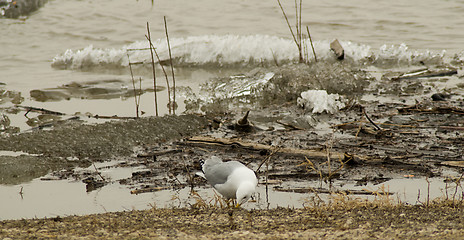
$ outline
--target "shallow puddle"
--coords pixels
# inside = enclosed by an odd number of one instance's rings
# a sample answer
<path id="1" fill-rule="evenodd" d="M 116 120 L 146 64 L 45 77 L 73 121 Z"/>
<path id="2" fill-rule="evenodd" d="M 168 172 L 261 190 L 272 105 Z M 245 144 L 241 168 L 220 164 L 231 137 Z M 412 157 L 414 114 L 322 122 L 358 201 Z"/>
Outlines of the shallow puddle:
<path id="1" fill-rule="evenodd" d="M 0 220 L 13 219 L 50 217 L 63 216 L 147 209 L 154 207 L 162 208 L 181 207 L 189 207 L 199 201 L 206 204 L 219 206 L 216 199 L 216 194 L 211 187 L 194 187 L 198 195 L 192 196 L 189 187 L 178 190 L 163 190 L 155 192 L 137 194 L 131 194 L 131 189 L 127 186 L 119 184 L 117 180 L 130 177 L 132 173 L 138 171 L 140 167 L 130 168 L 112 168 L 117 162 L 96 164 L 104 177 L 112 180 L 112 183 L 91 192 L 86 192 L 86 184 L 81 181 L 61 180 L 43 180 L 51 179 L 50 175 L 19 185 L 0 185 Z M 357 186 L 353 183 L 347 183 L 343 181 L 337 181 L 332 184 L 332 190 L 364 190 L 381 193 L 388 192 L 394 193 L 388 197 L 394 202 L 401 202 L 411 204 L 425 204 L 429 200 L 440 197 L 456 198 L 461 199 L 464 190 L 454 183 L 445 183 L 442 178 L 415 178 L 411 176 L 399 179 L 393 179 L 382 184 L 374 185 L 370 183 L 364 186 Z M 300 193 L 276 191 L 273 187 L 278 186 L 284 189 L 293 188 L 329 188 L 326 184 L 321 185 L 319 181 L 290 181 L 266 186 L 261 178 L 254 200 L 242 206 L 247 209 L 264 209 L 282 207 L 299 208 L 312 205 L 314 199 L 321 199 L 325 201 L 333 199 L 327 194 L 321 193 Z M 350 195 L 350 198 L 359 198 L 372 200 L 385 197 L 378 195 Z M 457 172 L 449 171 L 447 175 L 457 177 Z M 95 167 L 92 166 L 84 170 L 92 171 Z"/>

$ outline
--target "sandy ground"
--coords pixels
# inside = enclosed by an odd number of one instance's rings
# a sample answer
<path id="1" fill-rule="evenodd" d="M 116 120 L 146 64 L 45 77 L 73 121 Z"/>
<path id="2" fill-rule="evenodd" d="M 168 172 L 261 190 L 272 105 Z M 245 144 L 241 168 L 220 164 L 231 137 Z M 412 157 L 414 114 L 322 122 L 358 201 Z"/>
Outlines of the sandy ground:
<path id="1" fill-rule="evenodd" d="M 59 218 L 6 221 L 0 222 L 0 239 L 43 239 L 47 238 L 66 239 L 195 239 L 462 239 L 464 235 L 464 208 L 446 206 L 442 204 L 427 206 L 394 206 L 370 204 L 350 206 L 346 202 L 343 206 L 324 208 L 292 209 L 284 208 L 269 210 L 257 210 L 206 208 L 200 209 L 193 208 L 187 209 L 154 209 L 142 211 L 121 212 L 82 216 L 74 216 Z"/>

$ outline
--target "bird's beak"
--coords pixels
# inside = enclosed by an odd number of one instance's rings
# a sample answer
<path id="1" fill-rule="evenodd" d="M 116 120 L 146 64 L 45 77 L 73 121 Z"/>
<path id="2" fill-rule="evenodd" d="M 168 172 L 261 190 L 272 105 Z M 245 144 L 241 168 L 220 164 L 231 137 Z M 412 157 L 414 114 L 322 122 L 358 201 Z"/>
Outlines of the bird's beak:
<path id="1" fill-rule="evenodd" d="M 235 205 L 235 208 L 239 208 L 241 205 L 242 204 L 238 203 Z"/>

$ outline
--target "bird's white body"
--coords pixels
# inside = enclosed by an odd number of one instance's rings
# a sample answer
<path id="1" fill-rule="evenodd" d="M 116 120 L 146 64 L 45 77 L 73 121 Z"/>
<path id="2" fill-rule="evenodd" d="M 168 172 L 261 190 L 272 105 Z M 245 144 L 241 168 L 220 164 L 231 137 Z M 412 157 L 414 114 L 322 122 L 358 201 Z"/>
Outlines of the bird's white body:
<path id="1" fill-rule="evenodd" d="M 206 160 L 203 166 L 203 171 L 208 182 L 223 196 L 228 199 L 237 199 L 238 203 L 242 204 L 248 200 L 255 191 L 258 181 L 254 172 L 244 165 L 236 161 L 223 162 L 220 158 L 214 156 L 207 160 Z"/>
<path id="2" fill-rule="evenodd" d="M 230 174 L 226 182 L 222 184 L 215 184 L 213 187 L 226 198 L 231 199 L 237 199 L 237 191 L 241 186 L 244 190 L 249 189 L 249 191 L 254 191 L 257 184 L 257 180 L 254 172 L 247 167 L 243 166 L 244 167 L 237 168 Z"/>

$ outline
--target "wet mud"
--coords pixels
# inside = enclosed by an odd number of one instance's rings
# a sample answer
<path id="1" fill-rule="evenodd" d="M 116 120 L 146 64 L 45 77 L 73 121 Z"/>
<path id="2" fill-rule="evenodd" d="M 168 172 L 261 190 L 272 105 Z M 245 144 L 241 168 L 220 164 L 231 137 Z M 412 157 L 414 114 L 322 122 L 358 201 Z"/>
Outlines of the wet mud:
<path id="1" fill-rule="evenodd" d="M 41 165 L 40 172 L 44 175 L 52 170 L 72 169 L 68 166 L 88 166 L 92 163 L 127 157 L 134 153 L 134 147 L 146 144 L 160 143 L 190 135 L 203 129 L 206 124 L 205 118 L 193 115 L 184 115 L 182 116 L 168 116 L 161 118 L 143 118 L 135 120 L 119 121 L 111 121 L 103 124 L 87 125 L 78 120 L 68 121 L 56 126 L 51 130 L 38 130 L 0 138 L 1 150 L 26 153 L 36 155 L 16 156 L 5 156 L 1 158 L 2 164 L 9 167 L 0 168 L 2 178 L 0 183 L 5 184 L 19 183 L 18 179 L 29 179 L 30 171 L 24 171 L 20 169 L 33 168 L 37 165 Z M 10 165 L 13 161 L 16 165 Z M 40 177 L 36 173 L 34 177 Z M 28 165 L 33 162 L 32 166 Z"/>
<path id="2" fill-rule="evenodd" d="M 379 184 L 388 180 L 405 176 L 424 177 L 441 177 L 444 170 L 450 168 L 461 173 L 460 161 L 464 161 L 461 120 L 464 109 L 460 93 L 447 92 L 445 100 L 436 101 L 432 97 L 435 90 L 428 86 L 431 77 L 438 77 L 434 73 L 425 76 L 409 75 L 389 72 L 377 80 L 367 71 L 349 64 L 338 63 L 330 64 L 311 65 L 294 65 L 268 69 L 258 68 L 239 76 L 211 80 L 203 85 L 201 90 L 215 94 L 187 100 L 187 112 L 203 111 L 203 116 L 188 115 L 157 118 L 144 118 L 91 125 L 86 125 L 76 118 L 58 125 L 52 130 L 26 132 L 0 138 L 1 150 L 18 151 L 37 155 L 29 158 L 49 157 L 62 162 L 63 166 L 84 164 L 101 161 L 124 160 L 114 167 L 137 166 L 145 170 L 134 172 L 130 178 L 116 180 L 134 190 L 149 189 L 176 189 L 191 186 L 205 185 L 205 181 L 195 176 L 198 160 L 216 155 L 226 160 L 236 159 L 243 162 L 256 171 L 259 176 L 278 181 L 302 181 L 317 180 L 328 182 L 335 180 L 355 183 L 359 185 L 370 183 Z M 307 89 L 326 89 L 330 93 L 343 94 L 345 107 L 334 114 L 326 113 L 315 114 L 295 104 L 298 94 Z M 246 131 L 235 127 L 239 119 L 249 110 L 250 128 Z M 71 171 L 55 171 L 59 179 L 66 179 Z M 231 82 L 232 88 L 223 88 L 225 81 Z M 91 182 L 92 178 L 85 174 L 82 179 Z M 377 100 L 378 96 L 386 96 L 388 101 Z M 96 171 L 92 179 L 100 179 Z M 374 100 L 365 99 L 370 94 Z M 391 79 L 393 75 L 404 77 Z M 80 173 L 71 173 L 74 177 Z M 3 183 L 14 183 L 7 180 Z"/>
<path id="3" fill-rule="evenodd" d="M 30 91 L 31 98 L 39 102 L 55 101 L 68 100 L 72 98 L 83 99 L 103 99 L 126 98 L 134 97 L 134 95 L 140 95 L 147 92 L 153 92 L 153 88 L 147 88 L 143 89 L 140 87 L 127 87 L 132 83 L 116 79 L 92 81 L 78 83 L 74 82 L 54 88 L 40 89 L 35 89 Z M 161 86 L 157 86 L 157 91 L 163 91 L 165 88 Z"/>
<path id="4" fill-rule="evenodd" d="M 96 221 L 121 221 L 127 217 L 131 222 L 145 214 L 176 215 L 181 223 L 171 236 L 183 236 L 198 230 L 198 236 L 215 232 L 214 228 L 203 229 L 208 220 L 196 224 L 203 226 L 198 228 L 186 223 L 195 213 L 202 217 L 218 214 L 225 219 L 227 228 L 237 230 L 227 233 L 240 234 L 248 230 L 255 237 L 278 232 L 283 237 L 320 237 L 334 227 L 347 236 L 384 236 L 388 239 L 400 236 L 429 236 L 430 232 L 419 223 L 427 222 L 434 229 L 450 228 L 452 232 L 439 232 L 444 239 L 450 234 L 464 234 L 457 224 L 461 219 L 453 218 L 446 222 L 416 217 L 422 214 L 436 216 L 462 210 L 462 192 L 460 188 L 464 148 L 462 118 L 464 111 L 461 85 L 451 88 L 439 87 L 440 83 L 452 80 L 457 81 L 463 77 L 458 74 L 399 78 L 376 76 L 358 66 L 337 63 L 310 67 L 291 65 L 283 68 L 265 69 L 259 68 L 235 77 L 214 79 L 202 85 L 202 91 L 210 93 L 186 100 L 186 111 L 190 115 L 141 118 L 89 125 L 77 120 L 67 121 L 48 130 L 38 130 L 14 134 L 4 134 L 0 139 L 1 150 L 22 152 L 36 155 L 1 157 L 2 164 L 16 169 L 4 170 L 14 174 L 0 173 L 2 184 L 15 184 L 51 171 L 44 180 L 70 179 L 84 182 L 89 192 L 115 182 L 127 187 L 132 194 L 143 194 L 164 190 L 195 189 L 208 187 L 206 181 L 195 174 L 199 169 L 198 161 L 214 155 L 224 159 L 241 161 L 257 173 L 261 184 L 268 186 L 272 191 L 302 193 L 331 194 L 346 196 L 371 195 L 376 196 L 397 194 L 381 187 L 382 183 L 393 179 L 416 178 L 437 178 L 455 185 L 455 192 L 449 196 L 447 188 L 445 203 L 453 196 L 451 207 L 421 208 L 423 201 L 417 206 L 398 205 L 387 209 L 369 205 L 350 211 L 317 212 L 317 206 L 310 211 L 283 209 L 251 211 L 238 210 L 236 219 L 252 219 L 264 216 L 261 220 L 285 228 L 280 230 L 259 225 L 256 229 L 242 221 L 234 221 L 231 228 L 228 210 L 195 210 L 199 205 L 190 205 L 191 209 L 152 210 L 143 212 L 119 213 L 78 218 L 56 218 L 59 223 L 92 219 Z M 344 107 L 333 113 L 315 113 L 296 104 L 301 92 L 312 88 L 317 89 L 329 88 L 328 93 L 341 94 Z M 100 175 L 103 169 L 128 168 L 135 169 L 128 178 L 113 179 Z M 35 222 L 15 222 L 3 221 L 7 234 L 20 233 L 21 223 L 32 229 Z M 92 163 L 117 160 L 117 164 L 89 170 L 75 167 L 80 166 L 89 167 Z M 115 232 L 102 224 L 99 230 L 105 236 L 130 237 L 119 231 Z M 128 228 L 127 234 L 145 234 L 144 220 L 137 225 L 137 230 Z M 378 186 L 379 190 L 355 190 L 345 186 L 362 186 L 369 185 Z M 223 82 L 238 83 L 234 88 L 224 88 Z M 21 163 L 34 169 L 34 173 L 21 167 Z M 398 216 L 406 216 L 409 220 L 398 222 Z M 288 217 L 288 222 L 283 225 L 279 221 Z M 10 163 L 14 161 L 20 164 L 13 167 Z M 78 236 L 84 234 L 69 229 Z M 383 213 L 374 214 L 372 208 Z M 408 231 L 413 225 L 416 232 Z M 55 234 L 62 234 L 57 230 L 53 230 Z M 41 220 L 50 223 L 55 220 Z"/>
<path id="5" fill-rule="evenodd" d="M 277 70 L 272 78 L 265 77 L 268 83 L 255 85 L 243 84 L 244 88 L 235 87 L 217 91 L 209 98 L 195 99 L 190 102 L 190 109 L 202 109 L 209 117 L 209 130 L 198 136 L 160 145 L 145 146 L 131 164 L 145 165 L 147 169 L 140 173 L 134 173 L 132 178 L 120 180 L 121 184 L 127 184 L 138 191 L 156 191 L 159 187 L 176 189 L 191 186 L 203 186 L 205 182 L 193 174 L 199 169 L 195 162 L 215 155 L 227 160 L 239 160 L 255 170 L 263 183 L 270 180 L 281 182 L 302 182 L 317 181 L 328 183 L 335 181 L 363 186 L 369 183 L 377 186 L 391 179 L 406 178 L 440 178 L 444 180 L 458 179 L 462 171 L 460 165 L 463 160 L 463 142 L 461 120 L 464 107 L 458 92 L 444 101 L 435 101 L 433 97 L 436 90 L 429 87 L 428 82 L 435 74 L 394 80 L 384 77 L 380 83 L 375 83 L 370 73 L 341 64 L 335 64 L 330 66 L 293 66 Z M 324 84 L 332 86 L 330 92 L 342 94 L 346 99 L 344 108 L 334 114 L 315 114 L 294 104 L 302 88 L 324 88 Z M 324 189 L 313 187 L 302 189 L 292 186 L 274 186 L 275 191 L 314 192 L 338 192 L 337 188 Z M 257 82 L 268 74 L 259 69 L 237 77 L 246 84 L 247 79 Z M 205 84 L 204 90 L 221 89 L 224 81 L 235 81 L 235 79 L 220 79 Z M 237 123 L 249 111 L 250 128 L 238 128 Z M 362 99 L 367 94 L 387 96 L 388 101 Z M 332 83 L 321 83 L 321 77 Z M 363 194 L 352 189 L 352 193 Z M 455 172 L 450 177 L 449 172 Z"/>

